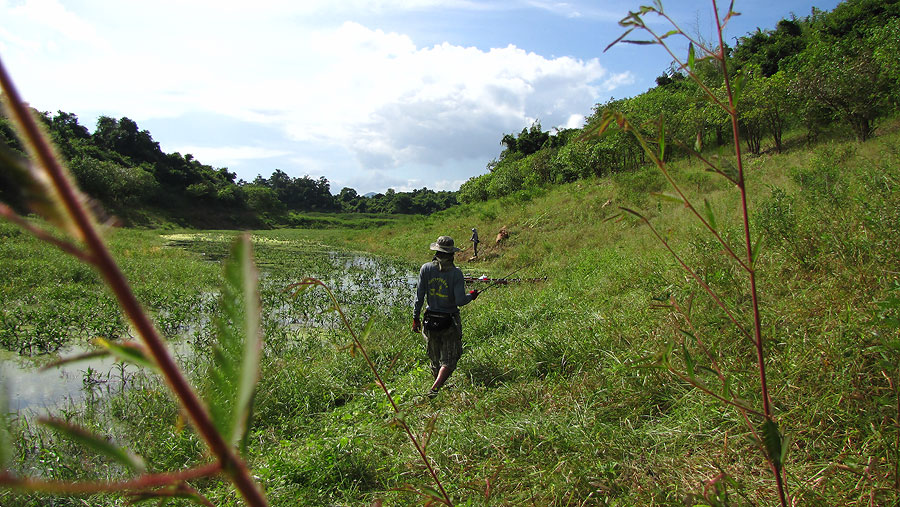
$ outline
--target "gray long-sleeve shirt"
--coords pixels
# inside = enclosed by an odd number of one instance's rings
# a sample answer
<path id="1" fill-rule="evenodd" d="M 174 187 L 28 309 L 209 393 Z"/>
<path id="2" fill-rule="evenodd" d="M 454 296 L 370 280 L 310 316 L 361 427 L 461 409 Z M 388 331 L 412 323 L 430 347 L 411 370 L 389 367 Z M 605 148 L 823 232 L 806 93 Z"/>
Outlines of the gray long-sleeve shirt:
<path id="1" fill-rule="evenodd" d="M 440 271 L 437 261 L 432 261 L 422 265 L 420 270 L 414 308 L 414 318 L 418 319 L 424 302 L 427 302 L 426 310 L 444 313 L 454 313 L 458 311 L 458 307 L 468 304 L 472 299 L 470 295 L 466 293 L 464 276 L 461 269 L 455 266 L 447 271 Z"/>

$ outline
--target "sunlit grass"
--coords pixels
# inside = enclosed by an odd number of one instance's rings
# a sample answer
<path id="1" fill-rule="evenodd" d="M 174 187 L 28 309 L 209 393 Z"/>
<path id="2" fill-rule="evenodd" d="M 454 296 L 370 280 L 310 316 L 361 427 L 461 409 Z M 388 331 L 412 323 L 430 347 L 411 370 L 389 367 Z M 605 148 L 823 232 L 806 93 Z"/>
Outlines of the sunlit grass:
<path id="1" fill-rule="evenodd" d="M 362 361 L 341 349 L 349 340 L 313 292 L 292 302 L 282 288 L 309 274 L 342 283 L 337 293 L 358 325 L 371 315 L 377 322 L 366 344 L 413 425 L 421 432 L 430 416 L 438 416 L 429 451 L 446 477 L 450 496 L 480 505 L 523 502 L 547 505 L 606 503 L 680 505 L 687 494 L 701 492 L 705 481 L 725 470 L 741 485 L 732 495 L 737 505 L 768 496 L 758 473 L 761 459 L 744 437 L 743 423 L 733 413 L 672 378 L 637 368 L 671 338 L 670 315 L 650 308 L 655 298 L 692 292 L 691 284 L 643 229 L 627 221 L 605 221 L 614 206 L 639 204 L 630 200 L 637 177 L 581 181 L 497 204 L 471 205 L 399 226 L 363 231 L 264 230 L 253 235 L 262 276 L 266 346 L 248 460 L 274 504 L 360 504 L 383 498 L 388 503 L 410 503 L 411 496 L 391 489 L 423 481 L 423 469 L 408 452 L 402 435 L 384 422 L 388 411 Z M 895 358 L 885 344 L 893 332 L 876 313 L 877 303 L 890 296 L 898 271 L 898 222 L 891 219 L 900 207 L 896 133 L 858 146 L 853 143 L 750 160 L 750 184 L 762 189 L 750 205 L 756 221 L 773 202 L 775 187 L 795 199 L 794 215 L 772 215 L 755 225 L 771 236 L 776 220 L 791 220 L 802 244 L 816 245 L 809 269 L 790 262 L 791 244 L 767 237 L 759 263 L 764 324 L 770 335 L 772 378 L 786 433 L 793 437 L 790 463 L 800 502 L 827 505 L 865 502 L 873 491 L 893 483 L 895 399 L 883 358 Z M 429 245 L 440 234 L 451 234 L 463 245 L 475 226 L 487 241 L 504 224 L 512 231 L 507 244 L 486 249 L 483 261 L 457 261 L 466 273 L 500 275 L 527 264 L 521 277 L 546 276 L 547 281 L 495 287 L 463 310 L 465 351 L 453 387 L 432 403 L 418 397 L 430 379 L 419 337 L 407 331 L 412 290 L 404 281 L 386 288 L 387 298 L 372 300 L 380 289 L 354 290 L 371 278 L 373 270 L 327 256 L 328 244 L 383 254 L 398 277 L 430 259 Z M 230 231 L 165 232 L 114 231 L 110 241 L 138 291 L 151 307 L 216 287 L 220 273 L 215 253 L 225 251 Z M 72 407 L 72 417 L 109 430 L 112 438 L 154 435 L 134 440 L 134 449 L 163 469 L 195 465 L 203 445 L 183 424 L 160 383 L 148 377 L 124 397 L 107 400 L 109 409 Z M 746 297 L 718 248 L 697 238 L 681 207 L 647 198 L 642 208 L 702 272 L 736 302 Z M 58 459 L 57 478 L 81 477 L 90 458 L 30 427 L 18 458 L 21 466 Z M 752 353 L 727 327 L 708 301 L 695 298 L 695 321 L 738 366 L 735 390 L 752 397 L 754 372 L 740 372 L 738 359 Z M 41 287 L 57 277 L 78 280 L 76 265 L 41 270 L 13 253 L 30 251 L 29 240 L 2 225 L 3 249 L 11 253 L 2 268 Z M 848 198 L 834 203 L 799 183 L 793 173 L 816 164 L 840 164 Z M 736 195 L 700 178 L 700 169 L 681 162 L 674 169 L 718 210 L 733 204 Z M 228 503 L 230 493 L 224 482 L 208 481 L 198 485 L 215 502 Z M 5 296 L 28 294 L 29 288 L 7 282 Z M 4 504 L 26 504 L 28 497 L 3 495 Z M 879 489 L 876 503 L 891 503 L 891 493 Z M 842 466 L 860 470 L 872 464 L 867 480 Z M 95 287 L 89 270 L 80 283 Z M 201 326 L 195 338 L 203 356 Z M 723 231 L 737 226 L 723 220 Z"/>

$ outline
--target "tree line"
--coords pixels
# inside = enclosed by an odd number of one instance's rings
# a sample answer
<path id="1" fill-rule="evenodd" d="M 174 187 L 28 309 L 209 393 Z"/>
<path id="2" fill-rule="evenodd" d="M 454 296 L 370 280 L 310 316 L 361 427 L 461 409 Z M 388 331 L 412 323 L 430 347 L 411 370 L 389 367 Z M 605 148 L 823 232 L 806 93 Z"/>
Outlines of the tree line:
<path id="1" fill-rule="evenodd" d="M 236 179 L 236 174 L 225 168 L 218 168 L 202 163 L 189 154 L 164 153 L 148 131 L 140 129 L 136 122 L 126 117 L 119 119 L 101 115 L 93 133 L 80 124 L 75 114 L 58 111 L 55 115 L 36 111 L 81 189 L 109 212 L 129 221 L 140 214 L 135 211 L 151 209 L 164 211 L 167 216 L 186 225 L 250 225 L 291 223 L 291 213 L 316 212 L 400 214 L 429 214 L 457 204 L 455 191 L 435 191 L 425 188 L 400 193 L 390 188 L 386 193 L 364 196 L 345 186 L 336 196 L 331 193 L 327 178 L 292 177 L 277 168 L 267 179 L 259 175 L 251 182 Z M 0 115 L 0 147 L 13 156 L 24 157 L 26 149 L 17 138 L 8 119 Z M 0 200 L 20 209 L 24 207 L 23 196 L 17 194 L 14 183 L 0 173 Z"/>
<path id="2" fill-rule="evenodd" d="M 135 209 L 162 209 L 194 226 L 203 215 L 221 223 L 290 223 L 289 214 L 314 211 L 358 213 L 429 214 L 463 202 L 484 200 L 528 188 L 635 169 L 646 164 L 644 151 L 630 134 L 611 130 L 601 138 L 584 135 L 596 129 L 606 109 L 622 112 L 652 140 L 662 128 L 667 140 L 667 160 L 729 143 L 727 115 L 708 100 L 698 84 L 686 78 L 679 68 L 668 68 L 656 79 L 656 86 L 635 97 L 611 100 L 596 105 L 584 128 L 544 131 L 539 121 L 517 134 L 503 135 L 501 156 L 487 164 L 488 173 L 468 179 L 457 192 L 421 189 L 364 196 L 347 187 L 332 195 L 327 178 L 292 177 L 277 168 L 268 178 L 259 176 L 251 182 L 236 180 L 235 172 L 201 163 L 190 154 L 164 153 L 149 133 L 128 118 L 100 117 L 92 134 L 73 113 L 38 113 L 82 189 L 114 214 L 128 218 Z M 830 129 L 841 129 L 863 141 L 873 134 L 877 121 L 898 111 L 900 94 L 900 0 L 847 0 L 829 12 L 814 9 L 806 18 L 781 19 L 773 30 L 759 29 L 738 39 L 734 48 L 728 48 L 728 66 L 738 102 L 740 130 L 748 152 L 759 155 L 767 143 L 776 151 L 784 150 L 784 132 L 799 128 L 812 143 Z M 724 97 L 724 78 L 713 62 L 701 59 L 694 64 L 703 86 Z M 0 115 L 0 146 L 23 156 L 24 151 L 5 118 Z M 0 201 L 22 205 L 11 184 L 0 176 Z"/>
<path id="3" fill-rule="evenodd" d="M 759 29 L 738 39 L 734 48 L 726 48 L 731 82 L 736 84 L 740 131 L 748 152 L 759 155 L 766 144 L 779 153 L 784 149 L 784 132 L 799 129 L 806 142 L 814 142 L 827 131 L 838 129 L 863 142 L 872 135 L 879 120 L 897 113 L 900 96 L 900 0 L 847 0 L 828 12 L 816 9 L 806 18 L 781 19 L 773 30 Z M 665 134 L 667 160 L 730 144 L 730 123 L 724 112 L 709 101 L 698 83 L 686 78 L 681 69 L 669 67 L 656 80 L 656 86 L 635 97 L 611 100 L 596 105 L 584 128 L 543 132 L 539 121 L 517 134 L 503 135 L 501 156 L 487 165 L 488 173 L 468 179 L 461 187 L 457 198 L 465 203 L 503 196 L 521 189 L 635 169 L 646 164 L 644 152 L 630 133 L 609 130 L 602 138 L 585 135 L 596 130 L 605 110 L 623 112 L 634 125 L 641 125 L 645 138 L 658 140 L 660 128 Z M 697 59 L 693 72 L 702 78 L 702 86 L 725 98 L 724 79 L 720 69 L 710 60 Z"/>

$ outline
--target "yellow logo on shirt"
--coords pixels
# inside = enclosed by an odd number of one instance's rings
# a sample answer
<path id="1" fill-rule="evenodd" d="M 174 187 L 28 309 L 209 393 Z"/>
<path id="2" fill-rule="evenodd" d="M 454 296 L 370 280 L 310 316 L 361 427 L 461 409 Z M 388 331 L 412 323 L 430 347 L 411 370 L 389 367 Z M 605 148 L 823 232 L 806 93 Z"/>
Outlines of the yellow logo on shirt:
<path id="1" fill-rule="evenodd" d="M 429 281 L 428 290 L 428 295 L 443 298 L 449 298 L 448 283 L 442 278 L 433 278 Z"/>

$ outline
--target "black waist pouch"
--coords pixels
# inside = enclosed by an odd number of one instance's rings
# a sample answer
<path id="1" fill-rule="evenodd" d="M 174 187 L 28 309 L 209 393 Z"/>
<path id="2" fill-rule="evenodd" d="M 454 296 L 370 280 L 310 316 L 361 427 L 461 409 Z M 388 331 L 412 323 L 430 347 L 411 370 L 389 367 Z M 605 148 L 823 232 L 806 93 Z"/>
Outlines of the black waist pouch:
<path id="1" fill-rule="evenodd" d="M 449 314 L 433 312 L 425 312 L 423 323 L 425 329 L 431 331 L 438 331 L 446 329 L 450 327 L 454 324 L 453 319 L 454 314 Z"/>

